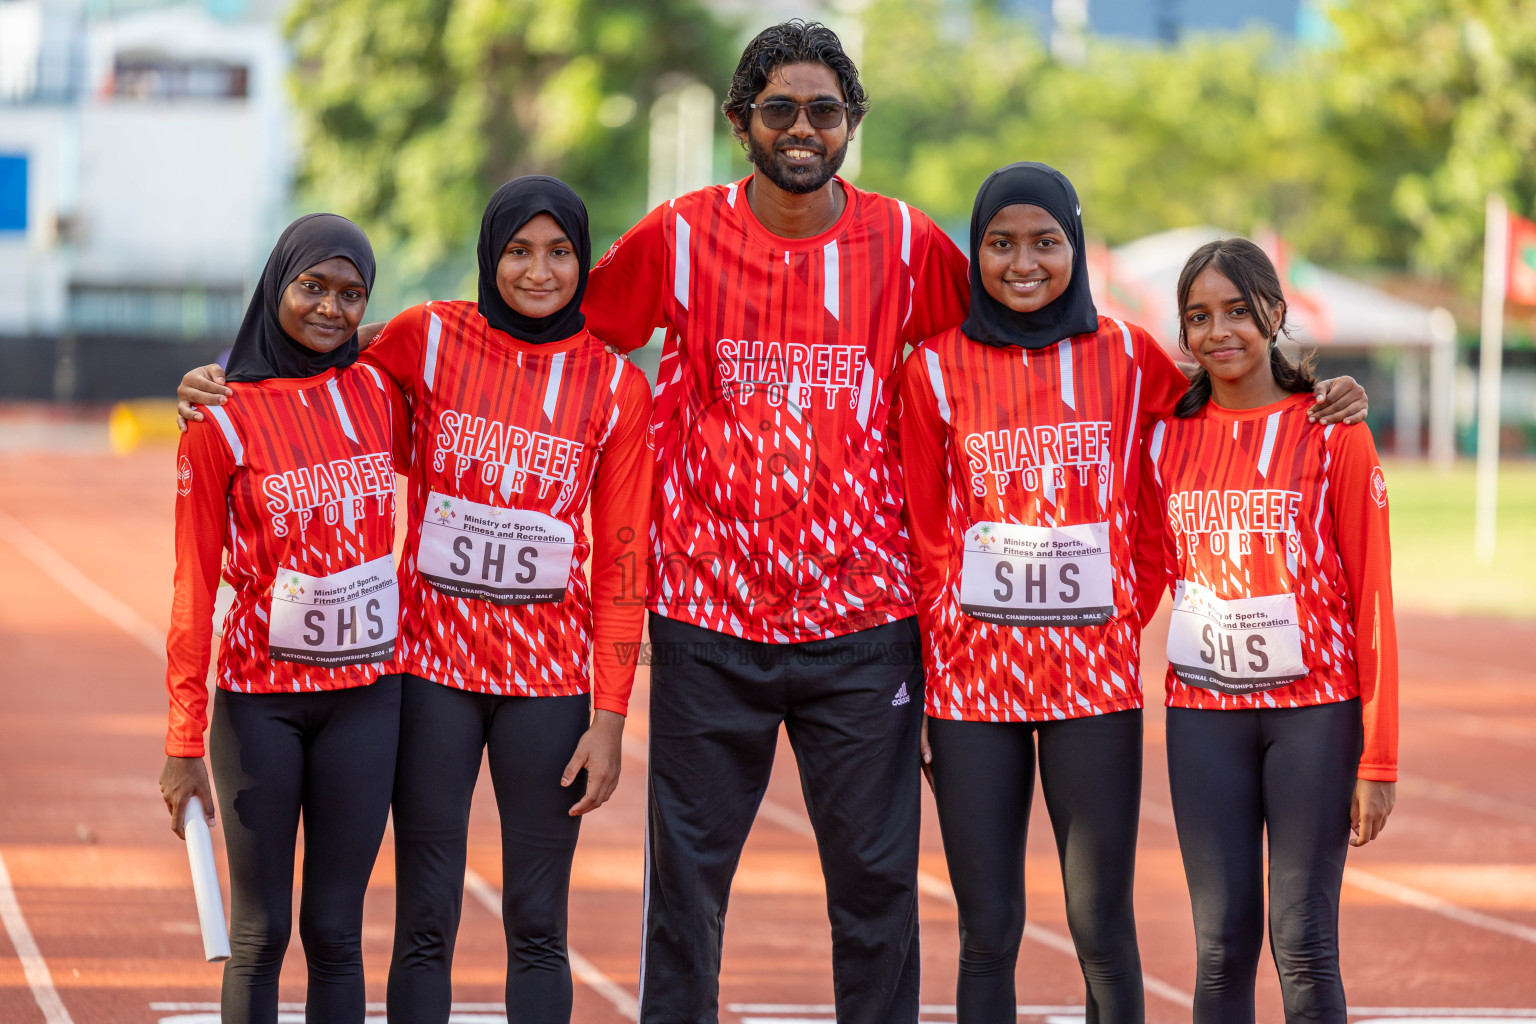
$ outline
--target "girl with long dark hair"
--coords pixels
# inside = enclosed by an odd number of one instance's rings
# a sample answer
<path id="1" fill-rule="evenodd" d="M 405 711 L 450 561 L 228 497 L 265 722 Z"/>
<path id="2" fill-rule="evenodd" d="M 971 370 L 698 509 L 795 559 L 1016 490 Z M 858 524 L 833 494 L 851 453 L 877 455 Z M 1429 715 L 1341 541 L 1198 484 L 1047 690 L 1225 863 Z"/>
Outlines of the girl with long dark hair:
<path id="1" fill-rule="evenodd" d="M 1309 420 L 1314 384 L 1308 365 L 1292 363 L 1279 344 L 1286 331 L 1286 304 L 1274 266 L 1258 245 L 1237 237 L 1205 244 L 1191 256 L 1179 278 L 1180 341 L 1201 367 L 1171 417 L 1156 424 L 1148 449 L 1159 514 L 1167 527 L 1166 568 L 1175 593 L 1168 641 L 1167 744 L 1172 800 L 1194 915 L 1198 955 L 1195 1024 L 1254 1021 L 1254 985 L 1265 928 L 1264 885 L 1265 838 L 1269 865 L 1269 931 L 1288 1021 L 1345 1022 L 1346 1009 L 1338 957 L 1338 906 L 1347 849 L 1379 836 L 1395 801 L 1397 762 L 1397 657 L 1391 586 L 1387 489 L 1370 432 L 1366 425 L 1327 425 Z"/>

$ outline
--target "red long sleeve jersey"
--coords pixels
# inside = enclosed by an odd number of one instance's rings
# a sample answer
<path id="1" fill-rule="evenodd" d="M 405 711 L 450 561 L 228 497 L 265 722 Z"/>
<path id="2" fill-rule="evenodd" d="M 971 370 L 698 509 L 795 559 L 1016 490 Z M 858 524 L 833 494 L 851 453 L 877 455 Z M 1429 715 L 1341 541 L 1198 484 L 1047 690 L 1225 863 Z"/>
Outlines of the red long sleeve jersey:
<path id="1" fill-rule="evenodd" d="M 393 558 L 396 459 L 407 457 L 404 406 L 396 388 L 377 370 L 360 363 L 313 377 L 232 384 L 229 404 L 204 408 L 205 420 L 190 423 L 179 447 L 175 515 L 175 588 L 167 647 L 170 708 L 166 753 L 182 757 L 203 756 L 213 606 L 225 549 L 223 576 L 234 588 L 234 601 L 226 617 L 216 679 L 222 689 L 253 693 L 332 690 L 369 684 L 392 667 L 398 624 L 398 596 Z"/>
<path id="2" fill-rule="evenodd" d="M 408 490 L 408 530 L 402 566 L 402 671 L 477 693 L 560 697 L 593 691 L 594 708 L 626 713 L 643 623 L 643 579 L 653 454 L 648 444 L 649 389 L 643 374 L 584 331 L 559 342 L 529 345 L 489 326 L 472 302 L 450 301 L 415 306 L 392 319 L 367 353 L 401 385 L 411 408 L 413 448 Z M 596 574 L 590 586 L 585 567 L 590 553 Z M 583 519 L 590 502 L 592 537 Z"/>
<path id="3" fill-rule="evenodd" d="M 626 352 L 646 342 L 657 327 L 666 329 L 653 417 L 658 458 L 649 601 L 657 614 L 759 642 L 796 642 L 844 634 L 912 615 L 914 610 L 890 408 L 904 346 L 963 320 L 968 293 L 965 256 L 925 216 L 902 203 L 841 183 L 847 206 L 836 224 L 814 238 L 788 239 L 771 234 L 753 215 L 746 196 L 747 180 L 692 192 L 654 210 L 618 242 L 593 271 L 584 308 L 591 331 Z"/>
<path id="4" fill-rule="evenodd" d="M 1311 395 L 1294 395 L 1276 404 L 1252 410 L 1227 410 L 1210 401 L 1196 417 L 1164 420 L 1155 427 L 1148 448 L 1166 526 L 1166 567 L 1176 595 L 1170 630 L 1167 704 L 1176 707 L 1211 709 L 1299 707 L 1361 698 L 1365 732 L 1360 777 L 1394 782 L 1397 768 L 1397 646 L 1392 602 L 1386 485 L 1367 426 L 1325 426 L 1307 421 Z"/>
<path id="5" fill-rule="evenodd" d="M 955 329 L 923 342 L 907 362 L 901 386 L 900 440 L 923 626 L 928 715 L 956 720 L 1037 721 L 1082 717 L 1142 706 L 1138 636 L 1160 589 L 1139 590 L 1137 565 L 1160 584 L 1162 536 L 1137 528 L 1137 512 L 1151 495 L 1141 484 L 1143 434 L 1169 412 L 1188 384 L 1182 372 L 1143 329 L 1100 316 L 1099 330 L 1035 350 L 984 345 Z"/>

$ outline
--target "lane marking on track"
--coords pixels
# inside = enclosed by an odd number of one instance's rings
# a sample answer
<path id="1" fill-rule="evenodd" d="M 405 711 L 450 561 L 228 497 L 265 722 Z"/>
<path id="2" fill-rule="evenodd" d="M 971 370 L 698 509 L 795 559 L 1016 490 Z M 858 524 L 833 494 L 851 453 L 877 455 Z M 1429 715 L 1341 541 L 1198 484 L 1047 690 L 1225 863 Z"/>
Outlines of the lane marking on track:
<path id="1" fill-rule="evenodd" d="M 1509 921 L 1466 908 L 1435 895 L 1356 868 L 1345 867 L 1344 882 L 1413 907 L 1437 914 L 1455 921 L 1536 944 L 1536 928 Z"/>
<path id="2" fill-rule="evenodd" d="M 792 1004 L 739 1003 L 726 1005 L 729 1012 L 745 1014 L 808 1014 L 829 1015 L 835 1013 L 835 1006 L 831 1004 Z M 1082 1016 L 1087 1008 L 1083 1005 L 1037 1005 L 1019 1004 L 1016 1009 L 1019 1016 L 1072 1015 Z M 955 1004 L 922 1004 L 919 1013 L 952 1016 L 958 1011 Z"/>
<path id="3" fill-rule="evenodd" d="M 133 609 L 89 578 L 72 563 L 8 514 L 0 510 L 0 537 L 89 607 L 143 645 L 163 661 L 165 657 L 164 635 Z M 612 1004 L 618 1012 L 632 1020 L 639 1018 L 637 1001 L 575 949 L 567 949 L 573 974 Z M 500 894 L 475 872 L 466 870 L 466 889 L 500 919 L 501 915 Z M 52 988 L 46 966 L 32 944 L 33 955 L 61 1016 L 47 1016 L 49 1011 L 36 985 L 34 992 L 47 1017 L 47 1024 L 73 1024 Z M 473 1023 L 461 1013 L 453 1019 L 464 1024 Z M 25 930 L 25 922 L 16 906 L 16 918 Z M 7 876 L 3 893 L 11 893 Z M 504 1016 L 493 1016 L 484 1020 L 505 1020 Z M 33 976 L 33 968 L 27 967 L 29 982 Z M 11 918 L 6 916 L 6 927 L 11 930 Z M 10 895 L 10 906 L 15 907 L 14 895 Z"/>
<path id="4" fill-rule="evenodd" d="M 1526 823 L 1536 823 L 1536 808 L 1523 804 L 1469 790 L 1459 785 L 1437 781 L 1400 773 L 1398 782 L 1400 791 L 1405 795 L 1421 798 Z"/>
<path id="5" fill-rule="evenodd" d="M 1358 868 L 1345 867 L 1344 882 L 1415 908 L 1431 912 L 1455 921 L 1536 944 L 1536 928 L 1509 921 L 1463 907 L 1441 897 Z M 1171 828 L 1174 823 L 1173 809 L 1167 805 L 1142 799 L 1142 818 Z"/>
<path id="6" fill-rule="evenodd" d="M 39 950 L 17 900 L 3 856 L 0 854 L 0 917 L 22 966 L 24 974 L 33 996 L 44 1017 L 45 1024 L 73 1024 L 72 1018 L 65 1007 L 54 985 L 46 963 Z"/>
<path id="7" fill-rule="evenodd" d="M 759 808 L 759 816 L 808 838 L 815 839 L 814 829 L 805 814 L 764 797 Z M 1051 929 L 1026 921 L 1024 938 L 1077 959 L 1076 949 L 1071 939 Z M 1144 988 L 1148 993 L 1185 1008 L 1193 1006 L 1193 994 L 1143 972 Z M 954 892 L 947 882 L 920 868 L 917 879 L 919 892 L 955 905 Z M 644 743 L 637 738 L 631 743 L 626 733 L 623 753 L 645 765 L 647 758 Z M 1171 821 L 1171 808 L 1167 813 Z"/>
<path id="8" fill-rule="evenodd" d="M 96 583 L 56 550 L 7 513 L 0 511 L 0 536 L 15 550 L 87 606 L 137 641 L 163 663 L 165 659 L 165 631 L 156 628 L 131 607 Z"/>
<path id="9" fill-rule="evenodd" d="M 221 1016 L 215 1003 L 215 1010 L 179 1014 L 158 1018 L 158 1024 L 221 1024 Z M 481 1013 L 452 1011 L 447 1019 L 447 1024 L 507 1024 L 507 1016 L 503 1013 Z M 276 1016 L 277 1024 L 306 1024 L 306 1014 L 302 1008 L 298 1010 L 282 1010 Z M 386 1016 L 380 1015 L 369 1015 L 364 1018 L 364 1024 L 387 1024 Z"/>
<path id="10" fill-rule="evenodd" d="M 567 954 L 573 975 L 610 1003 L 618 1013 L 631 1020 L 638 1020 L 638 1000 L 615 982 L 575 949 L 568 945 Z M 502 906 L 501 893 L 474 870 L 466 867 L 465 876 L 465 891 L 498 919 L 502 920 Z"/>
<path id="11" fill-rule="evenodd" d="M 1443 1008 L 1399 1007 L 1361 1007 L 1348 1010 L 1349 1016 L 1373 1016 L 1386 1015 L 1412 1018 L 1491 1019 L 1515 1020 L 1536 1018 L 1536 1009 L 1514 1008 Z"/>

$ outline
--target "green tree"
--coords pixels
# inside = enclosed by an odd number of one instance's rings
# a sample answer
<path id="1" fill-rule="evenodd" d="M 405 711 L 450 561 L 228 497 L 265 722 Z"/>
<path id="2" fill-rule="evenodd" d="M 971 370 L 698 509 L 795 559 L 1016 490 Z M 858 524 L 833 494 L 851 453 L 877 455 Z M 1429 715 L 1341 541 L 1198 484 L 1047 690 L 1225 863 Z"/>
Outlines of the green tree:
<path id="1" fill-rule="evenodd" d="M 1321 56 L 1291 51 L 1264 34 L 1193 37 L 1170 49 L 1094 39 L 1082 66 L 1064 65 L 1050 58 L 1028 24 L 980 3 L 969 10 L 966 24 L 955 25 L 953 7 L 938 0 L 878 0 L 870 15 L 866 53 L 873 107 L 865 129 L 865 171 L 868 183 L 902 194 L 947 223 L 964 223 L 976 187 L 988 172 L 1015 159 L 1040 160 L 1062 169 L 1079 189 L 1089 229 L 1116 243 L 1159 230 L 1203 222 L 1240 231 L 1271 224 L 1314 258 L 1358 262 L 1379 258 L 1389 246 L 1381 232 L 1359 230 L 1353 208 L 1374 182 L 1341 142 L 1323 131 L 1327 109 Z"/>
<path id="2" fill-rule="evenodd" d="M 1395 0 L 1390 4 L 1355 0 L 1331 12 L 1341 38 L 1332 93 L 1336 132 L 1349 136 L 1361 158 L 1369 161 L 1382 179 L 1380 194 L 1396 216 L 1407 239 L 1403 253 L 1419 270 L 1457 278 L 1465 290 L 1475 291 L 1480 276 L 1485 196 L 1499 190 L 1516 212 L 1536 213 L 1536 0 Z"/>
<path id="3" fill-rule="evenodd" d="M 472 245 L 485 201 L 495 186 L 520 173 L 556 173 L 574 187 L 589 205 L 596 244 L 616 236 L 643 213 L 646 183 L 646 111 L 667 75 L 691 73 L 710 83 L 722 80 L 723 28 L 697 0 L 318 0 L 296 5 L 288 26 L 297 56 L 292 85 L 305 151 L 299 186 L 311 199 L 359 221 L 395 271 L 407 296 L 455 290 L 473 265 Z"/>
<path id="4" fill-rule="evenodd" d="M 1519 212 L 1536 209 L 1536 0 L 1339 0 L 1329 11 L 1339 38 L 1331 48 L 1307 49 L 1260 34 L 1191 36 L 1170 47 L 1091 39 L 1085 63 L 1077 67 L 1053 61 L 1027 22 L 1007 16 L 993 0 L 874 0 L 866 15 L 866 69 L 874 107 L 864 129 L 864 183 L 908 197 L 951 226 L 964 225 L 975 188 L 988 171 L 1016 159 L 1038 159 L 1062 168 L 1079 188 L 1089 229 L 1113 242 L 1201 221 L 1237 231 L 1272 225 L 1317 262 L 1406 266 L 1455 279 L 1475 292 L 1485 193 L 1498 188 Z"/>

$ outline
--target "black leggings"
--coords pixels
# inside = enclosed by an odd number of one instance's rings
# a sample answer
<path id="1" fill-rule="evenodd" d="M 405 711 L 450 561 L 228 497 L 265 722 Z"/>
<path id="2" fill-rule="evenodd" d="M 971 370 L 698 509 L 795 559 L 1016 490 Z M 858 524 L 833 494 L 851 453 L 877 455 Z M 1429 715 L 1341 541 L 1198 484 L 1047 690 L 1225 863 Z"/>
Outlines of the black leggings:
<path id="1" fill-rule="evenodd" d="M 1172 799 L 1193 912 L 1197 943 L 1197 978 L 1193 1016 L 1196 1024 L 1250 1024 L 1255 1020 L 1254 991 L 1264 931 L 1264 835 L 1268 833 L 1271 947 L 1280 978 L 1286 1020 L 1345 1024 L 1346 1009 L 1338 956 L 1338 908 L 1350 826 L 1350 808 L 1362 746 L 1362 724 L 1359 700 L 1291 709 L 1219 710 L 1167 709 L 1167 744 Z"/>
<path id="2" fill-rule="evenodd" d="M 1012 1024 L 1016 1019 L 1015 968 L 1025 920 L 1024 855 L 1033 793 L 1037 735 L 1041 782 L 1061 862 L 1068 922 L 1087 988 L 1087 1024 L 1130 1024 L 1144 1020 L 1143 988 L 1132 898 L 1141 780 L 1142 712 L 1138 709 L 1076 719 L 1036 723 L 996 723 L 928 719 L 934 787 L 944 847 L 958 907 L 961 945 L 957 999 L 958 1024 Z"/>
<path id="3" fill-rule="evenodd" d="M 394 800 L 397 894 L 395 938 L 387 992 L 387 1015 L 392 1024 L 445 1024 L 452 1002 L 451 967 L 463 896 L 470 805 L 486 748 L 501 822 L 503 915 L 508 951 L 505 999 L 510 1021 L 556 1024 L 570 1020 L 573 987 L 566 948 L 567 905 L 571 867 L 581 821 L 567 813 L 585 791 L 584 771 L 567 789 L 560 786 L 561 776 L 589 722 L 589 696 L 543 697 L 504 696 L 467 692 L 408 674 L 403 677 L 401 731 Z"/>
<path id="4" fill-rule="evenodd" d="M 220 1017 L 227 1024 L 276 1024 L 279 973 L 291 933 L 294 854 L 301 811 L 305 838 L 299 930 L 308 968 L 307 1020 L 359 1024 L 364 1020 L 365 996 L 361 943 L 363 899 L 387 821 L 398 734 L 401 690 L 399 676 L 388 675 L 367 686 L 322 692 L 254 694 L 218 690 L 214 702 L 210 740 L 211 758 L 227 852 L 231 885 L 230 958 L 224 966 Z"/>

